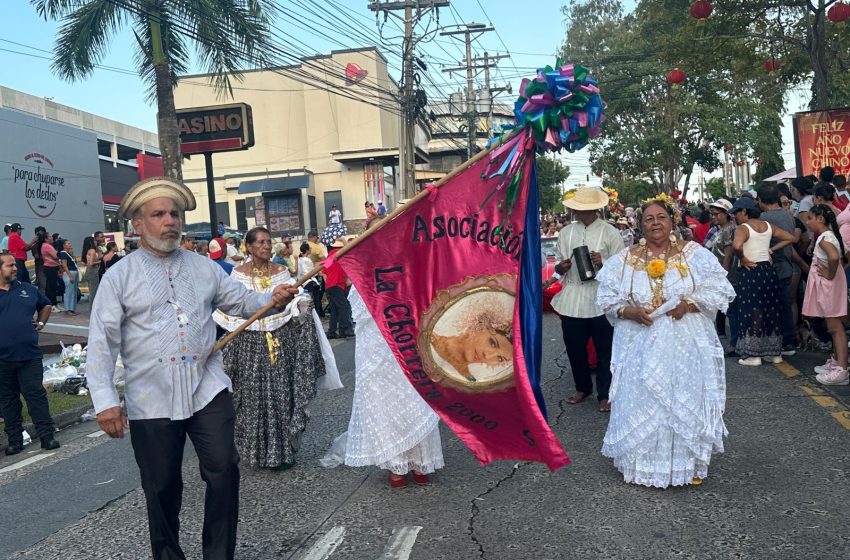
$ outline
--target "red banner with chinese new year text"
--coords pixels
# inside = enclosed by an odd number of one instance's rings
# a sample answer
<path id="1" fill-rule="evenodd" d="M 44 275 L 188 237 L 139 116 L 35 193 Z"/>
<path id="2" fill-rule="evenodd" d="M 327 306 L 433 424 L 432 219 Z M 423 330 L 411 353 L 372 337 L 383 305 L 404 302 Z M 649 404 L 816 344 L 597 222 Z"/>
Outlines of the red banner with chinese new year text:
<path id="1" fill-rule="evenodd" d="M 817 176 L 823 167 L 830 166 L 839 174 L 850 176 L 850 108 L 797 113 L 794 118 L 794 127 L 798 176 L 812 175 Z"/>
<path id="2" fill-rule="evenodd" d="M 534 174 L 534 143 L 526 130 L 504 143 L 472 166 L 416 202 L 337 260 L 358 290 L 413 387 L 483 464 L 500 459 L 538 461 L 555 470 L 569 463 L 569 459 L 541 413 L 529 381 L 520 325 L 520 282 L 541 282 L 539 272 L 532 278 L 520 278 L 520 270 L 529 183 Z"/>

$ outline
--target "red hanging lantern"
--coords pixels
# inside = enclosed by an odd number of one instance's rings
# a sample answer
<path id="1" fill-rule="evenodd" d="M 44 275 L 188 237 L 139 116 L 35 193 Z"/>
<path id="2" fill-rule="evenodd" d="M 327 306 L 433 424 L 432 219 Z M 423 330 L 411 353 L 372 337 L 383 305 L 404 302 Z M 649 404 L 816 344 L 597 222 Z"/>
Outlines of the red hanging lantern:
<path id="1" fill-rule="evenodd" d="M 735 164 L 739 167 L 743 167 L 745 164 L 746 163 L 742 160 L 740 160 Z"/>
<path id="2" fill-rule="evenodd" d="M 762 158 L 757 158 L 756 161 L 757 164 L 760 165 L 764 164 L 765 162 L 766 161 Z"/>
<path id="3" fill-rule="evenodd" d="M 844 26 L 846 21 L 850 18 L 850 5 L 843 2 L 837 2 L 830 7 L 830 8 L 827 12 L 827 16 L 830 21 L 842 27 Z"/>
<path id="4" fill-rule="evenodd" d="M 697 0 L 690 6 L 690 15 L 695 19 L 697 19 L 699 24 L 702 24 L 711 14 L 713 10 L 712 4 L 707 0 Z"/>
<path id="5" fill-rule="evenodd" d="M 764 62 L 764 67 L 767 73 L 772 75 L 780 70 L 781 66 L 781 60 L 771 57 Z"/>
<path id="6" fill-rule="evenodd" d="M 709 167 L 704 170 L 708 173 L 713 173 L 715 170 L 715 168 L 713 167 Z"/>
<path id="7" fill-rule="evenodd" d="M 685 72 L 680 69 L 676 68 L 667 73 L 666 80 L 674 87 L 677 87 L 685 80 L 686 76 Z"/>

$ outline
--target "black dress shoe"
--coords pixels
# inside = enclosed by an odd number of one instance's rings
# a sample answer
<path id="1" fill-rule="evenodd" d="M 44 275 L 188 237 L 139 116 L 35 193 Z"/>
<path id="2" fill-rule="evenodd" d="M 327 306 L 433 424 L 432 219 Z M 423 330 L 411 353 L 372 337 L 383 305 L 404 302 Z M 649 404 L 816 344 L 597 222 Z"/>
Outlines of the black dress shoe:
<path id="1" fill-rule="evenodd" d="M 354 335 L 356 334 L 352 331 L 353 332 L 344 332 L 341 334 L 341 338 L 348 338 L 356 336 Z"/>
<path id="2" fill-rule="evenodd" d="M 41 438 L 41 448 L 47 450 L 51 450 L 59 448 L 60 446 L 59 442 L 55 440 L 53 436 L 49 436 Z"/>
<path id="3" fill-rule="evenodd" d="M 5 454 L 8 456 L 14 455 L 22 452 L 23 448 L 23 443 L 14 443 L 8 445 L 5 450 Z"/>
<path id="4" fill-rule="evenodd" d="M 328 339 L 336 339 L 341 337 L 338 334 L 329 332 L 326 335 Z"/>

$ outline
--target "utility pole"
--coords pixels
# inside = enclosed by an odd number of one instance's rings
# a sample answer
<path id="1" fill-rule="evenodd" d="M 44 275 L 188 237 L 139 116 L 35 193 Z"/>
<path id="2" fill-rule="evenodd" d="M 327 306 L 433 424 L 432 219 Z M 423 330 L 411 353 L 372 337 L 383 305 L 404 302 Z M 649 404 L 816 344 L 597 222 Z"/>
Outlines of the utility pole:
<path id="1" fill-rule="evenodd" d="M 506 54 L 490 57 L 488 52 L 485 51 L 483 59 L 484 77 L 485 86 L 484 90 L 487 94 L 486 105 L 487 122 L 488 138 L 492 138 L 493 134 L 492 127 L 493 101 L 496 94 L 503 92 L 511 93 L 511 88 L 510 84 L 503 87 L 491 87 L 490 82 L 490 68 L 495 67 L 497 61 L 506 58 L 510 58 L 510 55 Z M 477 62 L 482 59 L 476 57 L 473 61 Z"/>
<path id="2" fill-rule="evenodd" d="M 399 142 L 399 173 L 401 177 L 401 185 L 396 185 L 397 192 L 396 205 L 400 199 L 410 198 L 415 195 L 415 179 L 416 149 L 415 140 L 417 97 L 414 89 L 415 83 L 415 45 L 417 40 L 414 34 L 415 26 L 429 10 L 449 6 L 449 0 L 405 0 L 401 1 L 371 2 L 368 8 L 376 13 L 376 19 L 381 11 L 385 14 L 385 19 L 390 15 L 396 17 L 393 11 L 404 10 L 403 22 L 404 26 L 403 73 L 399 96 L 400 119 Z"/>
<path id="3" fill-rule="evenodd" d="M 471 23 L 465 25 L 464 29 L 442 32 L 440 36 L 463 36 L 465 44 L 465 66 L 442 69 L 446 72 L 451 73 L 459 71 L 465 71 L 467 80 L 466 97 L 466 110 L 464 115 L 467 122 L 467 159 L 471 159 L 474 154 L 477 134 L 477 121 L 478 113 L 475 101 L 475 95 L 473 82 L 475 69 L 481 68 L 485 69 L 490 66 L 487 60 L 484 65 L 477 65 L 476 60 L 472 58 L 471 41 L 484 33 L 495 29 L 479 23 Z"/>

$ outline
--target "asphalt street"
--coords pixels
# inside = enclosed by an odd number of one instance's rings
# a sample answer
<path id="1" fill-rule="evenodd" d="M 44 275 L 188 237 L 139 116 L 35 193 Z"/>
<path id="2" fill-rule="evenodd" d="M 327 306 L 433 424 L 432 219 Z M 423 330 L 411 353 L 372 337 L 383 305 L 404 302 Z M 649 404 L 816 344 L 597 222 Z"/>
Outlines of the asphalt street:
<path id="1" fill-rule="evenodd" d="M 447 467 L 435 475 L 433 486 L 391 490 L 384 473 L 374 468 L 321 468 L 319 459 L 348 422 L 353 386 L 353 340 L 333 342 L 346 389 L 319 396 L 311 406 L 311 420 L 294 470 L 275 472 L 243 468 L 237 559 L 251 560 L 472 559 L 680 558 L 699 559 L 845 559 L 850 557 L 850 486 L 847 482 L 850 465 L 850 387 L 826 391 L 815 382 L 810 368 L 826 359 L 824 354 L 807 353 L 789 358 L 786 364 L 747 368 L 727 360 L 728 398 L 725 418 L 729 433 L 724 454 L 715 456 L 703 486 L 662 490 L 626 485 L 611 463 L 599 453 L 608 418 L 589 401 L 572 407 L 563 402 L 574 391 L 556 317 L 548 314 L 544 320 L 544 388 L 553 428 L 574 462 L 554 474 L 540 464 L 501 462 L 481 468 L 463 445 L 444 427 L 442 434 Z M 91 421 L 59 432 L 63 447 L 52 455 L 33 448 L 20 456 L 0 459 L 0 558 L 48 560 L 141 559 L 149 557 L 144 501 L 128 440 L 108 440 Z M 189 559 L 200 559 L 200 534 L 203 511 L 203 488 L 192 453 L 186 453 L 181 541 Z"/>

